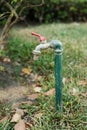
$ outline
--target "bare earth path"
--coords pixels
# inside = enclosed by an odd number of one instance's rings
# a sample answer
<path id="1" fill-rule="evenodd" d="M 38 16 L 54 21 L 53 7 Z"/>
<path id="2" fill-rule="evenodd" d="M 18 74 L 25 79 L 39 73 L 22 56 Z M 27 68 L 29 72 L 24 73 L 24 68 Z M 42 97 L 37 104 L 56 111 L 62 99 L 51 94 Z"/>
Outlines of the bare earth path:
<path id="1" fill-rule="evenodd" d="M 19 76 L 18 78 L 15 73 L 14 69 L 15 71 L 15 66 L 11 64 L 13 63 L 9 62 L 11 63 L 4 63 L 0 61 L 0 102 L 6 102 L 6 103 L 14 101 L 12 102 L 15 102 L 17 100 L 22 99 L 24 98 L 32 92 L 32 82 L 33 78 L 34 78 L 32 74 L 31 73 L 28 77 L 27 75 L 27 79 L 23 77 L 22 77 L 19 75 Z M 20 78 L 21 77 L 21 79 L 22 80 L 21 82 L 19 78 Z"/>

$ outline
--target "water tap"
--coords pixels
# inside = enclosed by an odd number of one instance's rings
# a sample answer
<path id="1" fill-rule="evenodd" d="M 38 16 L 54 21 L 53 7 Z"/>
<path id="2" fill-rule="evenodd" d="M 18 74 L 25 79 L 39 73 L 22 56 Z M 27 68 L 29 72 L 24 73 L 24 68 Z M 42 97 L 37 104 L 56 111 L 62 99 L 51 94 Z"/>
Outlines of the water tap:
<path id="1" fill-rule="evenodd" d="M 46 38 L 41 35 L 34 32 L 32 32 L 32 35 L 39 37 L 40 43 L 40 44 L 36 46 L 35 50 L 33 50 L 34 57 L 34 61 L 35 59 L 36 61 L 41 53 L 41 49 L 42 50 L 50 48 L 52 48 L 56 51 L 54 52 L 61 52 L 62 50 L 62 43 L 60 41 L 56 40 L 52 40 L 49 42 L 46 41 Z"/>
<path id="2" fill-rule="evenodd" d="M 38 46 L 36 46 L 35 50 L 33 50 L 34 57 L 32 58 L 35 60 L 37 60 L 41 52 L 40 50 L 43 49 L 47 48 L 46 38 L 41 35 L 34 32 L 32 32 L 32 35 L 39 37 L 40 43 Z"/>

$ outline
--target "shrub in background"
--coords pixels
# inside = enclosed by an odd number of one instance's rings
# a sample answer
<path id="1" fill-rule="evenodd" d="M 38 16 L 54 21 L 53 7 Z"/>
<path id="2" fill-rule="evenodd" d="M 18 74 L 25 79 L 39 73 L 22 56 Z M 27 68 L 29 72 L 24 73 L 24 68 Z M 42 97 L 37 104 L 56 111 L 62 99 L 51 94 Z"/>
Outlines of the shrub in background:
<path id="1" fill-rule="evenodd" d="M 49 23 L 50 22 L 58 22 L 60 21 L 65 22 L 80 21 L 87 21 L 87 0 L 75 0 L 77 1 L 71 0 L 48 0 L 50 1 L 45 0 L 45 2 L 44 6 L 43 6 L 39 8 L 29 9 L 29 12 L 27 12 L 28 15 L 26 17 L 28 21 L 41 22 Z M 29 20 L 28 18 L 29 16 Z"/>

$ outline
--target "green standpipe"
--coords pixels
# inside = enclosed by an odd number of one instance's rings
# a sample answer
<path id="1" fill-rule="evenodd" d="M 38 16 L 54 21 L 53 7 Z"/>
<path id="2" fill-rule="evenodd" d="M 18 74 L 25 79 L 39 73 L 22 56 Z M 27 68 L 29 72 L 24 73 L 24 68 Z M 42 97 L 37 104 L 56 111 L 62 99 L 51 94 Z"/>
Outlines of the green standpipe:
<path id="1" fill-rule="evenodd" d="M 51 47 L 54 49 L 55 53 L 55 60 L 54 58 L 55 62 L 54 60 L 55 64 L 55 67 L 54 65 L 55 69 L 55 86 L 56 92 L 55 90 L 56 94 L 56 110 L 58 110 L 62 111 L 62 49 L 63 51 L 62 47 L 62 43 L 60 41 L 56 40 L 52 40 L 50 43 Z"/>
<path id="2" fill-rule="evenodd" d="M 58 110 L 62 111 L 62 53 L 60 52 L 56 52 L 55 55 L 55 82 L 56 96 L 56 110 Z"/>

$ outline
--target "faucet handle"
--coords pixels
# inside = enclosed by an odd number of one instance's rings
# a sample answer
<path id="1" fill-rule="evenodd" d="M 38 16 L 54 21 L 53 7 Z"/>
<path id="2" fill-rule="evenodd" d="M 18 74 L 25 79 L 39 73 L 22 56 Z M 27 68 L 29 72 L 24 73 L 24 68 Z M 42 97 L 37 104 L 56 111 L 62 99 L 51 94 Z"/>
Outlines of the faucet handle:
<path id="1" fill-rule="evenodd" d="M 44 37 L 40 34 L 38 34 L 34 32 L 30 33 L 35 36 L 39 37 L 40 42 L 45 41 L 46 41 L 46 38 Z"/>

